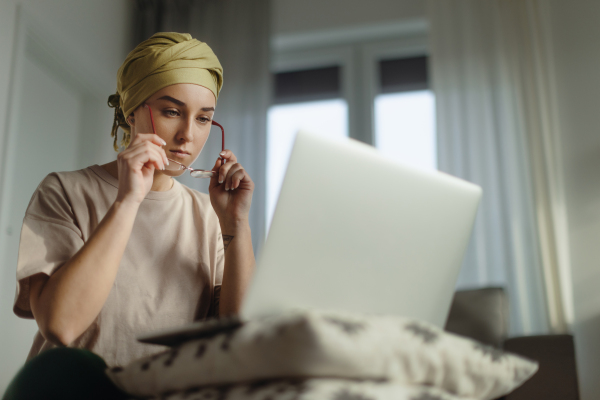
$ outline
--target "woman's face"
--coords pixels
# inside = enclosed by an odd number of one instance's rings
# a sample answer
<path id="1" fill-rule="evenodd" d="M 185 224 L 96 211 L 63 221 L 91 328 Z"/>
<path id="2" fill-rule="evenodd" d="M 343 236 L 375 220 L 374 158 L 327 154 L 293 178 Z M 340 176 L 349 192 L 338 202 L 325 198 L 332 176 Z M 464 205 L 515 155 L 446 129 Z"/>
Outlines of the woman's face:
<path id="1" fill-rule="evenodd" d="M 167 143 L 163 147 L 168 158 L 189 166 L 194 162 L 199 155 L 207 140 L 210 132 L 212 119 L 214 114 L 216 103 L 214 93 L 205 87 L 193 84 L 176 84 L 164 88 L 154 94 L 145 103 L 152 109 L 156 133 Z M 132 127 L 132 141 L 137 133 L 152 133 L 152 128 L 150 123 L 149 110 L 142 106 L 134 111 L 134 123 Z M 170 176 L 179 176 L 185 171 L 168 169 L 160 172 Z"/>

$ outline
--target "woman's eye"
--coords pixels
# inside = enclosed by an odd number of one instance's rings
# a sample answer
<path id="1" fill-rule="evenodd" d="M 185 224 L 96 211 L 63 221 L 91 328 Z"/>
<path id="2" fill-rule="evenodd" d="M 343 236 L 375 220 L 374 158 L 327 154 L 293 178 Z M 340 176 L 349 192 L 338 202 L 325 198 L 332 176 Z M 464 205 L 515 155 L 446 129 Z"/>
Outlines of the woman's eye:
<path id="1" fill-rule="evenodd" d="M 165 114 L 168 116 L 177 116 L 180 114 L 177 111 L 173 110 L 165 110 Z"/>
<path id="2" fill-rule="evenodd" d="M 198 119 L 201 123 L 205 123 L 210 121 L 210 119 L 205 117 L 199 117 Z"/>

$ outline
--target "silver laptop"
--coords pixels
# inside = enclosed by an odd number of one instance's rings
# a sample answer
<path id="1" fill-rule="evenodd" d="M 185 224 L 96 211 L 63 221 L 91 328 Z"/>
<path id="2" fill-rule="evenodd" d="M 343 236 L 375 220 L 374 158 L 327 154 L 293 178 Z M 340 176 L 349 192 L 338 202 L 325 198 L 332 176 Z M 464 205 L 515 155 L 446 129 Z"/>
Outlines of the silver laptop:
<path id="1" fill-rule="evenodd" d="M 442 327 L 446 320 L 459 271 L 471 233 L 481 193 L 480 187 L 442 173 L 417 170 L 385 158 L 373 147 L 354 140 L 337 141 L 304 132 L 297 135 L 266 243 L 258 262 L 254 278 L 243 304 L 242 317 L 247 318 L 298 308 L 313 308 L 408 316 L 421 319 Z"/>
<path id="2" fill-rule="evenodd" d="M 268 236 L 258 261 L 254 278 L 244 301 L 240 319 L 230 318 L 196 323 L 139 337 L 142 342 L 173 345 L 195 337 L 210 336 L 240 326 L 242 320 L 293 309 L 311 308 L 408 316 L 427 321 L 441 327 L 445 323 L 458 274 L 471 233 L 481 193 L 480 187 L 442 173 L 417 170 L 384 158 L 375 148 L 354 140 L 336 141 L 301 131 L 296 138 Z"/>

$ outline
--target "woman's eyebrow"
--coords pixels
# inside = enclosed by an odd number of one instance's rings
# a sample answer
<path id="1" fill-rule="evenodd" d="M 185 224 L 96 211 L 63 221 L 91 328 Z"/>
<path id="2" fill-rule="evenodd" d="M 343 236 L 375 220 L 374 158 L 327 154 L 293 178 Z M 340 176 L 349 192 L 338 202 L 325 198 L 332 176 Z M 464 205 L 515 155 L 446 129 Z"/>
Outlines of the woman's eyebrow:
<path id="1" fill-rule="evenodd" d="M 170 96 L 166 95 L 167 96 L 163 96 L 157 100 L 166 100 L 171 102 L 181 107 L 185 107 L 186 105 L 185 103 L 181 101 Z M 215 111 L 215 108 L 213 107 L 203 107 L 201 110 L 206 112 L 211 111 Z"/>
<path id="2" fill-rule="evenodd" d="M 163 96 L 157 100 L 166 100 L 171 102 L 181 107 L 184 107 L 186 104 L 183 102 L 170 96 L 166 95 L 167 96 Z"/>

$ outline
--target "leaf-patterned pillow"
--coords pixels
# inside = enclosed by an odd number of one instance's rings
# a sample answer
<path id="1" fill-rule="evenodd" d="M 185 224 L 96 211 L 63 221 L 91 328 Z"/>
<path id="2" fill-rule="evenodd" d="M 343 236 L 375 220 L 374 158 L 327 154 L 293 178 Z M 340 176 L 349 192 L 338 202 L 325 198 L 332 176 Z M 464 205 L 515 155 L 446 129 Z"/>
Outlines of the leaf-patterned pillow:
<path id="1" fill-rule="evenodd" d="M 188 389 L 156 396 L 151 400 L 474 400 L 468 398 L 451 395 L 436 388 L 428 387 L 409 386 L 391 382 L 364 381 L 318 378 L 310 379 L 290 379 L 267 381 L 259 381 L 247 384 L 194 387 Z"/>
<path id="2" fill-rule="evenodd" d="M 537 364 L 523 358 L 444 331 L 430 324 L 397 316 L 381 316 L 319 311 L 301 311 L 249 321 L 237 330 L 208 339 L 190 341 L 168 351 L 132 362 L 125 368 L 109 371 L 109 375 L 117 385 L 135 396 L 152 396 L 158 393 L 180 390 L 195 386 L 236 384 L 242 382 L 287 378 L 334 378 L 384 380 L 411 385 L 428 385 L 458 396 L 482 399 L 493 399 L 508 393 L 528 379 L 537 369 Z"/>

